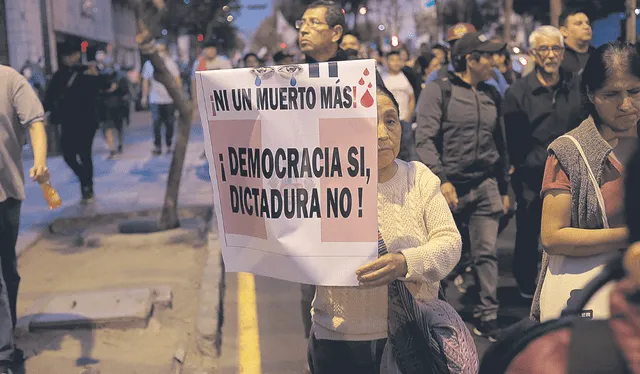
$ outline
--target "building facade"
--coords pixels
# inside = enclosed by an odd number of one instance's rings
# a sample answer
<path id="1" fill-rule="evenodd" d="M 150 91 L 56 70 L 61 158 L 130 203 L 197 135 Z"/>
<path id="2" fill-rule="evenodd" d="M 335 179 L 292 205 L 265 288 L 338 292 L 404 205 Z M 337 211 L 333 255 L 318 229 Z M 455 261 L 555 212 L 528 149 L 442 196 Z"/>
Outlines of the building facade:
<path id="1" fill-rule="evenodd" d="M 60 62 L 56 47 L 63 43 L 88 43 L 84 60 L 92 60 L 97 50 L 109 51 L 120 65 L 134 68 L 139 67 L 139 59 L 135 37 L 136 32 L 134 12 L 126 6 L 124 1 L 116 0 L 0 0 L 0 62 L 4 61 L 18 70 L 29 61 L 34 62 L 41 61 L 50 72 L 57 70 Z"/>

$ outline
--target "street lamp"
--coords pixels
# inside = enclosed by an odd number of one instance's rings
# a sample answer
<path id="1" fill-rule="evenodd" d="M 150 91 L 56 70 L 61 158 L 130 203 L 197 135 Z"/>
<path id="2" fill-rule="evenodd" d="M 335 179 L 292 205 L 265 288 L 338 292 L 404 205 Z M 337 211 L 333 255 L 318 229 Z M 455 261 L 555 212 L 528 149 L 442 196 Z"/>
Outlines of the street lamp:
<path id="1" fill-rule="evenodd" d="M 399 40 L 398 36 L 394 35 L 393 35 L 391 39 L 391 44 L 393 47 L 397 47 L 399 44 Z"/>
<path id="2" fill-rule="evenodd" d="M 364 6 L 363 6 L 359 9 L 359 13 L 362 15 L 366 15 L 367 13 L 367 8 Z"/>
<path id="3" fill-rule="evenodd" d="M 379 32 L 380 31 L 384 31 L 385 30 L 385 26 L 382 24 L 381 23 L 378 27 Z"/>
<path id="4" fill-rule="evenodd" d="M 232 22 L 234 17 L 232 15 L 228 15 L 230 16 L 226 16 L 228 17 L 226 18 L 228 22 Z"/>
<path id="5" fill-rule="evenodd" d="M 222 10 L 225 12 L 227 12 L 231 9 L 230 8 L 228 5 L 224 5 L 226 6 L 223 6 Z"/>

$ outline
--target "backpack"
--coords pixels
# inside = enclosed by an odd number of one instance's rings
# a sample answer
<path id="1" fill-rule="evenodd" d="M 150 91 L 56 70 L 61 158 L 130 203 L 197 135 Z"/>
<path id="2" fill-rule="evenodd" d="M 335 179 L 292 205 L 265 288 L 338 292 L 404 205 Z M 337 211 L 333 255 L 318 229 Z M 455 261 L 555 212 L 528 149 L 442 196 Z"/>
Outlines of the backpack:
<path id="1" fill-rule="evenodd" d="M 602 287 L 611 281 L 621 280 L 625 274 L 622 262 L 622 254 L 606 265 L 602 272 L 585 287 L 584 292 L 579 301 L 564 310 L 561 318 L 541 323 L 537 323 L 528 319 L 516 324 L 505 330 L 499 340 L 488 349 L 480 366 L 479 374 L 495 374 L 504 373 L 515 359 L 535 340 L 550 333 L 567 328 L 571 328 L 571 340 L 568 346 L 567 357 L 566 374 L 574 374 L 585 373 L 630 374 L 631 372 L 617 343 L 609 324 L 609 320 L 593 320 L 582 318 L 581 311 L 592 296 Z M 537 362 L 531 362 L 532 368 Z"/>

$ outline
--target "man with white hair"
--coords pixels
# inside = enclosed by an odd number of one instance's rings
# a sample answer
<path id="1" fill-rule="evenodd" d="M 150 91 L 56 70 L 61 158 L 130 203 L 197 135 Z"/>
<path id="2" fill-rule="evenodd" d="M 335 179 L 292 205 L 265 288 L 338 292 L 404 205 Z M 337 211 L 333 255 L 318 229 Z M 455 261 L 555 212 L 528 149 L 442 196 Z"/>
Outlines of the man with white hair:
<path id="1" fill-rule="evenodd" d="M 529 40 L 531 57 L 535 63 L 534 71 L 516 82 L 507 90 L 503 103 L 503 117 L 510 160 L 515 169 L 511 179 L 517 202 L 516 220 L 517 228 L 515 250 L 513 262 L 513 272 L 523 298 L 532 299 L 536 287 L 537 266 L 539 257 L 538 246 L 541 223 L 542 202 L 539 194 L 541 187 L 548 146 L 557 137 L 576 127 L 581 123 L 580 111 L 581 103 L 577 74 L 564 70 L 562 66 L 565 49 L 562 32 L 553 26 L 542 26 L 531 33 Z"/>

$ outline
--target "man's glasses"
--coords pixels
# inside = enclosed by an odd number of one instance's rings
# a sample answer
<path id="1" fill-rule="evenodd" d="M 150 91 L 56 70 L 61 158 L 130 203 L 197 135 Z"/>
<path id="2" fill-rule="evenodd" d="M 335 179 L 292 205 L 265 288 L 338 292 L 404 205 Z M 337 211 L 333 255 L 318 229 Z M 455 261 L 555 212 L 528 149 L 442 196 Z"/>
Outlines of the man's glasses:
<path id="1" fill-rule="evenodd" d="M 328 23 L 320 21 L 317 19 L 311 19 L 309 20 L 296 20 L 295 25 L 296 29 L 300 30 L 302 28 L 306 25 L 315 30 L 319 29 L 320 27 L 324 25 L 328 25 Z"/>
<path id="2" fill-rule="evenodd" d="M 542 46 L 535 48 L 535 49 L 539 55 L 544 56 L 548 56 L 552 50 L 555 55 L 559 55 L 562 54 L 565 50 L 566 49 L 562 46 L 551 46 L 553 47 L 547 46 Z"/>

